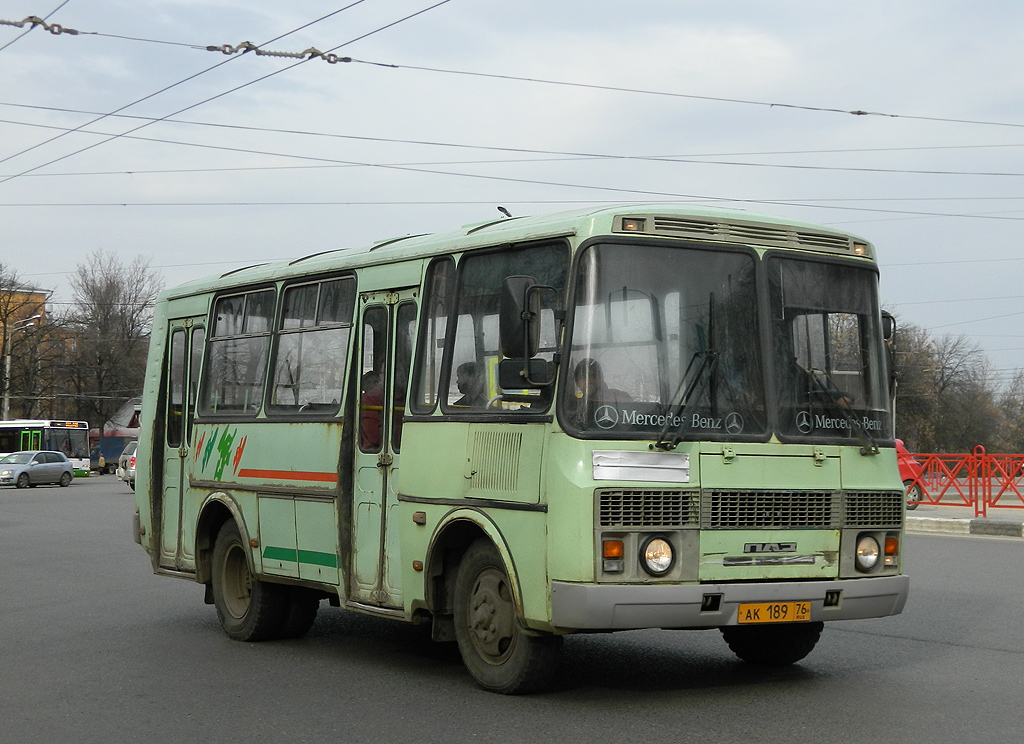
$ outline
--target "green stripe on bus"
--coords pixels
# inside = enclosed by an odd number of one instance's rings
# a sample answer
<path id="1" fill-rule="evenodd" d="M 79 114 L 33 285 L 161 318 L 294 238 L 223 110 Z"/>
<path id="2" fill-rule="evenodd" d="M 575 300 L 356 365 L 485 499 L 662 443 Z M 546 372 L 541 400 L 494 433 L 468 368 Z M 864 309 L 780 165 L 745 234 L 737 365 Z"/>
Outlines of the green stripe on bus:
<path id="1" fill-rule="evenodd" d="M 299 550 L 298 553 L 300 563 L 322 566 L 336 569 L 339 565 L 338 555 L 334 554 L 319 552 L 315 551 Z"/>
<path id="2" fill-rule="evenodd" d="M 338 556 L 334 554 L 305 550 L 297 550 L 286 548 L 269 546 L 264 549 L 263 559 L 295 562 L 333 568 L 337 568 L 339 564 Z"/>

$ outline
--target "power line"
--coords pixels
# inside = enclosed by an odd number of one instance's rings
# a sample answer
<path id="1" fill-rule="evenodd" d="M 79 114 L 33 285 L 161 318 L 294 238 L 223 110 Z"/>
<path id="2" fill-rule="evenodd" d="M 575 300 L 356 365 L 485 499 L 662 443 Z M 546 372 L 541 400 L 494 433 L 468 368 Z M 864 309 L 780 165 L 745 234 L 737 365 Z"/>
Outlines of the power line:
<path id="1" fill-rule="evenodd" d="M 708 160 L 724 154 L 676 155 L 635 155 L 568 151 L 448 142 L 367 136 L 300 130 L 205 122 L 172 118 L 173 115 L 159 118 L 120 114 L 99 115 L 102 117 L 140 120 L 150 123 L 160 122 L 223 129 L 395 144 L 403 144 L 536 155 L 549 155 L 585 159 L 600 159 L 701 164 L 826 171 L 905 174 L 914 175 L 946 175 L 1008 177 L 1024 177 L 1024 172 L 935 170 L 931 169 L 902 169 L 838 166 L 804 165 L 792 163 L 763 163 L 736 161 Z M 882 148 L 858 148 L 854 149 L 736 153 L 725 156 L 761 155 L 826 154 L 906 151 L 987 147 L 1024 147 L 1021 143 L 1002 145 L 942 147 Z M 56 107 L 33 106 L 0 101 L 0 105 L 21 108 L 91 115 L 98 115 L 94 112 Z M 62 129 L 56 126 L 3 119 L 4 123 L 33 127 Z M 106 133 L 76 129 L 71 130 L 104 136 L 116 136 Z M 119 136 L 134 139 L 127 133 Z"/>

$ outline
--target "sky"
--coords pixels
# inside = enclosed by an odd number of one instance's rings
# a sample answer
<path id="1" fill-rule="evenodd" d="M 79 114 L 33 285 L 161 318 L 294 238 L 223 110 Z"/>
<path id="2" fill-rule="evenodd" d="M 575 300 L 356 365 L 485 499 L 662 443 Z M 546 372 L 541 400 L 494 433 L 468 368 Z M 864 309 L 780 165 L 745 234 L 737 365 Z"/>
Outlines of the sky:
<path id="1" fill-rule="evenodd" d="M 68 275 L 100 251 L 126 264 L 141 255 L 169 286 L 233 268 L 496 218 L 499 204 L 517 216 L 609 203 L 666 201 L 716 206 L 796 219 L 857 233 L 877 246 L 883 306 L 934 335 L 963 334 L 983 348 L 997 381 L 1024 369 L 1024 250 L 1024 4 L 1010 0 L 831 0 L 516 0 L 304 0 L 0 0 L 0 261 L 27 283 L 53 291 L 54 310 L 71 299 Z M 227 53 L 244 42 L 292 56 L 313 48 L 326 58 Z M 48 25 L 13 27 L 32 15 Z"/>

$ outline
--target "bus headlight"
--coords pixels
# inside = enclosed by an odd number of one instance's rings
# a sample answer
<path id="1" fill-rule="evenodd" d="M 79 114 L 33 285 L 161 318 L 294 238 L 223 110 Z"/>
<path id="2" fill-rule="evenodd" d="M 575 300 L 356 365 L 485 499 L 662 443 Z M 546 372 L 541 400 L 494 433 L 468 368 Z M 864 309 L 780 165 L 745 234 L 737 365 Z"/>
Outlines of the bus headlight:
<path id="1" fill-rule="evenodd" d="M 881 550 L 878 541 L 873 537 L 869 535 L 863 535 L 858 539 L 856 550 L 856 565 L 859 570 L 867 572 L 873 569 L 877 564 L 881 554 Z"/>
<path id="2" fill-rule="evenodd" d="M 661 576 L 667 573 L 672 567 L 674 563 L 674 552 L 670 543 L 664 537 L 652 536 L 643 542 L 640 553 L 640 562 L 646 572 L 653 576 Z"/>

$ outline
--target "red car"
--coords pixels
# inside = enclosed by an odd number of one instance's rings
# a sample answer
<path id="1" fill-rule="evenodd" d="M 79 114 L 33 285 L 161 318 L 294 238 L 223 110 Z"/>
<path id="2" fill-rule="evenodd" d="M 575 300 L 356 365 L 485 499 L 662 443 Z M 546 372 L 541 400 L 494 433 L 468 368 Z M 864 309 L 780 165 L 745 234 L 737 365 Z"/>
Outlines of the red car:
<path id="1" fill-rule="evenodd" d="M 923 475 L 923 467 L 906 448 L 902 440 L 895 439 L 900 475 L 906 491 L 906 508 L 913 511 L 919 503 L 925 500 L 924 493 L 920 481 Z"/>

